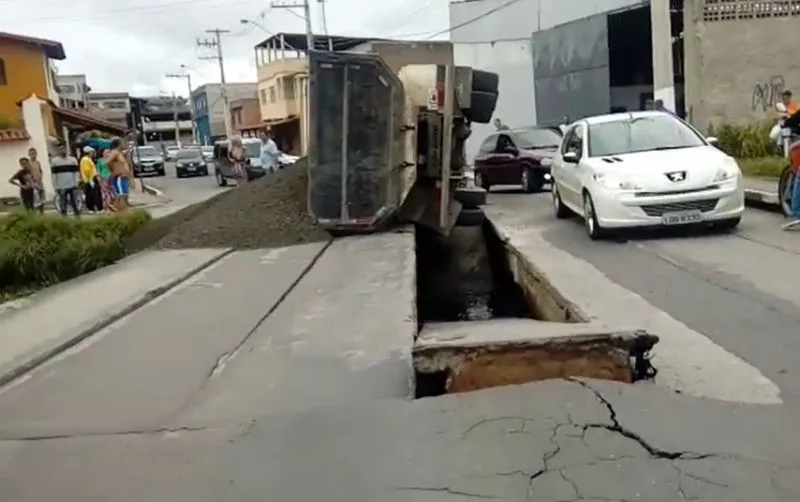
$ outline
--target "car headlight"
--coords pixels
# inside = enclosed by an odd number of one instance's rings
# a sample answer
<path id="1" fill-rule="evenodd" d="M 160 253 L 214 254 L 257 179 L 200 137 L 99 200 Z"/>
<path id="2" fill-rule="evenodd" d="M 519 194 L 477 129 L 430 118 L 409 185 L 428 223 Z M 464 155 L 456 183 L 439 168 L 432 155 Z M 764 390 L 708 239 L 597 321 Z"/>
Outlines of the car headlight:
<path id="1" fill-rule="evenodd" d="M 547 157 L 539 159 L 540 165 L 544 167 L 550 167 L 552 164 L 552 159 Z"/>
<path id="2" fill-rule="evenodd" d="M 610 189 L 633 190 L 639 190 L 640 188 L 637 184 L 622 179 L 613 175 L 605 173 L 595 173 L 593 177 L 595 181 L 605 187 Z"/>
<path id="3" fill-rule="evenodd" d="M 712 182 L 726 182 L 736 180 L 740 174 L 740 170 L 735 160 L 731 160 L 718 170 Z"/>

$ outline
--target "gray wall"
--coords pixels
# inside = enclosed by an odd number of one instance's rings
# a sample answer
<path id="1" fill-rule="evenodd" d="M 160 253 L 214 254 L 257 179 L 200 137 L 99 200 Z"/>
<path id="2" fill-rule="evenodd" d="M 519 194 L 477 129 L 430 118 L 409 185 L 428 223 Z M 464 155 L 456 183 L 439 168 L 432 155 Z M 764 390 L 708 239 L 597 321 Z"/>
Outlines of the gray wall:
<path id="1" fill-rule="evenodd" d="M 607 14 L 599 14 L 594 16 L 533 33 L 532 38 L 535 99 L 537 106 L 537 122 L 543 124 L 557 124 L 567 115 L 571 121 L 588 115 L 608 113 L 610 106 L 610 92 Z"/>
<path id="2" fill-rule="evenodd" d="M 731 1 L 706 5 L 704 1 L 698 0 L 690 4 L 687 0 L 684 15 L 685 36 L 684 41 L 687 114 L 695 125 L 705 131 L 710 124 L 753 122 L 770 118 L 783 89 L 791 89 L 796 96 L 800 95 L 800 13 L 796 10 L 794 16 L 755 17 L 744 8 L 755 4 L 765 9 L 773 5 L 783 5 L 778 2 L 739 0 L 738 5 Z M 740 7 L 739 14 L 720 15 L 720 7 L 729 7 L 733 5 Z"/>

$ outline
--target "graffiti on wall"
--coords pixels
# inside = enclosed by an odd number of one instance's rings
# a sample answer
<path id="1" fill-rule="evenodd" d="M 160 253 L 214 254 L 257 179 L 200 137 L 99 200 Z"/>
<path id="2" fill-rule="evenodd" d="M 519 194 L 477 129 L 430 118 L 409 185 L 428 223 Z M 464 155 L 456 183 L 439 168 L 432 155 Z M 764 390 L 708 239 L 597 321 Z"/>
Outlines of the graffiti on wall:
<path id="1" fill-rule="evenodd" d="M 763 81 L 756 83 L 753 89 L 751 106 L 753 111 L 759 111 L 766 112 L 772 109 L 781 99 L 781 95 L 785 89 L 785 78 L 781 75 L 774 75 Z"/>

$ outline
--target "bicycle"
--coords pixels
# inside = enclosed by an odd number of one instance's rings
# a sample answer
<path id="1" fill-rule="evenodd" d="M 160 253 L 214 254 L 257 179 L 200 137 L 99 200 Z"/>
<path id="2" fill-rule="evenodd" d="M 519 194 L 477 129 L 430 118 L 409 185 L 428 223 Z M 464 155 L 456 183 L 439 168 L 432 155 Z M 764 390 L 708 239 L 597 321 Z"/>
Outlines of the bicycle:
<path id="1" fill-rule="evenodd" d="M 795 183 L 795 176 L 792 170 L 791 165 L 787 165 L 783 170 L 780 175 L 778 186 L 778 192 L 781 211 L 787 218 L 791 213 L 791 200 Z"/>
<path id="2" fill-rule="evenodd" d="M 79 213 L 82 214 L 86 212 L 86 207 L 84 195 L 80 189 L 76 189 L 75 194 L 76 202 L 78 209 Z M 61 201 L 57 192 L 53 198 L 54 207 L 58 213 L 62 213 L 61 208 Z M 71 207 L 67 207 L 67 212 L 71 211 Z"/>

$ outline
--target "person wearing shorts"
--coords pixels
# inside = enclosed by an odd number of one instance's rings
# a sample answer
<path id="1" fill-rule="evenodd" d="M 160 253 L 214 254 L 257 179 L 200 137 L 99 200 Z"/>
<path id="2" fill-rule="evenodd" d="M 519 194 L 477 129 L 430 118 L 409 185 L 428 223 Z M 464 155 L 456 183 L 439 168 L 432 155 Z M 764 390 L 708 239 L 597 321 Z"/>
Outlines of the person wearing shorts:
<path id="1" fill-rule="evenodd" d="M 126 155 L 123 151 L 122 146 L 122 142 L 118 137 L 111 141 L 110 150 L 111 152 L 106 160 L 106 164 L 111 172 L 112 176 L 112 188 L 114 195 L 114 200 L 110 208 L 115 211 L 126 211 L 129 207 L 129 197 L 132 184 L 131 177 L 131 170 Z"/>

